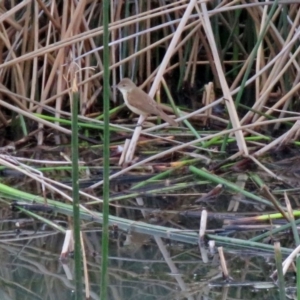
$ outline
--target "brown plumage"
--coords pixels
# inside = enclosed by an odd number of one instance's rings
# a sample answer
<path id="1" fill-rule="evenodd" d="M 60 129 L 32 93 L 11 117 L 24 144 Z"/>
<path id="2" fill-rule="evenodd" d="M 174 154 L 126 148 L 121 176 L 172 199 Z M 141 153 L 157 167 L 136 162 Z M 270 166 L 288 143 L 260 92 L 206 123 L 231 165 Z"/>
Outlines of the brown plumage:
<path id="1" fill-rule="evenodd" d="M 165 113 L 162 110 L 154 100 L 147 94 L 143 90 L 138 87 L 128 78 L 124 78 L 118 83 L 117 87 L 121 92 L 123 96 L 125 103 L 130 110 L 135 113 L 139 115 L 143 115 L 145 116 L 149 114 L 160 116 L 164 120 L 170 124 L 170 125 L 177 126 L 176 120 L 174 120 Z"/>

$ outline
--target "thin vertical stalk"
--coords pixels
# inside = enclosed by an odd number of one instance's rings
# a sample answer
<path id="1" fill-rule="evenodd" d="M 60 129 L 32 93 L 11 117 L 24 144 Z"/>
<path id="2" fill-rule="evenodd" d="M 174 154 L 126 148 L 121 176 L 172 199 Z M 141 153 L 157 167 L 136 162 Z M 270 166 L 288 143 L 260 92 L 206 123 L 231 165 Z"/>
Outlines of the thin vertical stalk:
<path id="1" fill-rule="evenodd" d="M 109 165 L 110 157 L 109 148 L 110 144 L 109 127 L 109 97 L 110 91 L 109 78 L 109 63 L 110 59 L 109 50 L 109 32 L 108 28 L 109 24 L 109 0 L 103 0 L 103 46 L 104 44 L 103 53 L 104 68 L 103 85 L 103 103 L 104 125 L 103 154 L 104 158 L 103 169 L 103 181 L 104 179 L 103 188 L 103 220 L 102 243 L 102 250 L 101 273 L 101 300 L 105 300 L 107 299 L 108 263 L 108 242 L 109 236 L 108 232 L 109 216 Z"/>
<path id="2" fill-rule="evenodd" d="M 249 57 L 250 57 L 249 63 L 246 68 L 244 76 L 241 83 L 240 88 L 235 100 L 235 106 L 237 109 L 239 105 L 243 94 L 247 79 L 248 79 L 255 59 L 256 58 L 259 47 L 263 41 L 263 37 L 264 38 L 268 28 L 269 28 L 270 22 L 274 13 L 275 13 L 276 7 L 278 7 L 278 0 L 275 0 L 274 4 L 272 6 L 268 17 L 267 20 L 258 37 L 255 45 Z M 225 136 L 221 147 L 221 151 L 226 151 L 226 147 L 228 138 L 228 136 Z M 227 129 L 231 129 L 232 125 L 230 121 L 228 125 L 227 124 Z"/>
<path id="3" fill-rule="evenodd" d="M 270 25 L 270 22 L 274 14 L 276 9 L 278 6 L 278 0 L 275 0 L 272 6 L 271 7 L 267 20 L 257 39 L 257 41 L 250 55 L 250 60 L 245 72 L 240 88 L 235 101 L 236 106 L 237 108 L 239 104 L 241 99 L 244 92 L 245 85 L 251 71 L 252 66 L 256 57 L 258 49 L 261 44 Z"/>
<path id="4" fill-rule="evenodd" d="M 72 136 L 71 140 L 72 158 L 72 187 L 73 209 L 73 220 L 74 240 L 74 244 L 75 274 L 76 300 L 82 299 L 83 284 L 82 281 L 82 273 L 81 250 L 80 225 L 79 190 L 78 173 L 79 175 L 78 156 L 78 114 L 79 94 L 77 90 L 77 86 L 72 83 L 72 87 L 73 87 L 71 96 L 72 106 Z M 75 82 L 75 77 L 71 79 Z"/>

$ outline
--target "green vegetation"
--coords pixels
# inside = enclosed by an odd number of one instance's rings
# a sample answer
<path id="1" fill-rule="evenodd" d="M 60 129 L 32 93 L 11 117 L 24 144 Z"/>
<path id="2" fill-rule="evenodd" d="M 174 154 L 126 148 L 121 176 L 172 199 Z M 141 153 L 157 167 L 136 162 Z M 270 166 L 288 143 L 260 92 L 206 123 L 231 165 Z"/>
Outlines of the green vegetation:
<path id="1" fill-rule="evenodd" d="M 276 266 L 279 276 L 280 299 L 284 298 L 286 268 L 280 268 L 283 256 L 290 254 L 299 245 L 297 200 L 298 186 L 297 174 L 300 168 L 299 143 L 299 89 L 300 14 L 299 4 L 288 1 L 259 2 L 255 1 L 139 1 L 77 1 L 75 6 L 73 1 L 5 1 L 1 2 L 0 69 L 0 124 L 1 134 L 0 162 L 1 172 L 17 172 L 12 176 L 4 176 L 0 184 L 0 197 L 6 208 L 12 201 L 44 204 L 64 218 L 68 216 L 68 227 L 75 229 L 75 259 L 81 269 L 82 251 L 80 229 L 88 228 L 91 222 L 103 225 L 101 250 L 104 257 L 108 256 L 110 227 L 116 226 L 121 230 L 131 230 L 194 245 L 198 243 L 197 226 L 179 225 L 182 217 L 194 219 L 191 214 L 205 209 L 222 224 L 205 232 L 207 237 L 229 247 L 239 247 L 274 254 L 274 247 L 266 244 L 265 239 L 272 235 L 282 242 L 281 246 L 276 244 Z M 123 77 L 128 77 L 155 99 L 163 110 L 178 121 L 179 126 L 170 126 L 154 115 L 146 119 L 130 114 L 115 86 Z M 43 215 L 29 211 L 28 215 L 60 232 L 66 231 Z M 109 268 L 107 259 L 102 261 L 103 272 L 101 279 L 101 295 L 105 300 Z M 245 230 L 245 236 L 239 235 L 242 225 L 249 226 L 254 223 L 260 225 L 259 229 Z M 82 289 L 81 277 L 83 270 L 77 273 L 77 292 Z M 291 231 L 292 242 L 285 239 L 287 230 Z M 225 236 L 217 235 L 221 230 L 225 232 Z"/>

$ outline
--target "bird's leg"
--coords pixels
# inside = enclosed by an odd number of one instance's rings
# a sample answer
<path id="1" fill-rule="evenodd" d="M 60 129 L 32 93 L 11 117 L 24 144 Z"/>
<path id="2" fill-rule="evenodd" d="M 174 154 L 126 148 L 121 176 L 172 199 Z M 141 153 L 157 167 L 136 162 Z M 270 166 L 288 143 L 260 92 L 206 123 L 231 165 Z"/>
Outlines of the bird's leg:
<path id="1" fill-rule="evenodd" d="M 143 122 L 146 120 L 147 116 L 148 115 L 143 115 L 144 118 L 141 123 L 137 123 L 136 127 L 140 127 L 140 125 L 143 129 Z M 139 119 L 140 121 L 140 118 Z"/>

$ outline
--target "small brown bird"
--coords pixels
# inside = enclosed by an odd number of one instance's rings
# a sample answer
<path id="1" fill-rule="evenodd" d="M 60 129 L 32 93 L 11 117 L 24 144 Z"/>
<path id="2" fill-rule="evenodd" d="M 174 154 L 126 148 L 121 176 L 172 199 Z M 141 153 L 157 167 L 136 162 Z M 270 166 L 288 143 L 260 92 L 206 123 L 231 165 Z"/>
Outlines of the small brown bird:
<path id="1" fill-rule="evenodd" d="M 117 88 L 119 89 L 123 96 L 125 103 L 130 110 L 136 114 L 145 116 L 149 114 L 160 116 L 164 120 L 170 124 L 170 125 L 177 126 L 176 120 L 174 120 L 165 113 L 162 110 L 154 100 L 147 94 L 143 90 L 138 87 L 128 78 L 124 78 L 118 83 Z"/>

